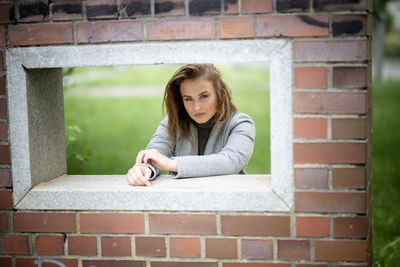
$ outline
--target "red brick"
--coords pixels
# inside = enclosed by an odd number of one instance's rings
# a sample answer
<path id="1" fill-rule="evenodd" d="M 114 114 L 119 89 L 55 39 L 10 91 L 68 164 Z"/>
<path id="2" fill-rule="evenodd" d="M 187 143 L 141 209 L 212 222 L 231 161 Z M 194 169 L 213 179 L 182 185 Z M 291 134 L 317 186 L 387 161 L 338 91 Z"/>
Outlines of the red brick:
<path id="1" fill-rule="evenodd" d="M 298 113 L 333 114 L 365 114 L 367 111 L 367 95 L 363 92 L 330 92 L 332 93 L 324 92 L 295 92 L 294 95 L 294 112 Z"/>
<path id="2" fill-rule="evenodd" d="M 84 213 L 80 215 L 80 231 L 83 233 L 132 233 L 144 233 L 144 214 L 121 214 L 117 213 L 113 214 L 96 214 Z"/>
<path id="3" fill-rule="evenodd" d="M 334 188 L 340 188 L 361 189 L 365 189 L 366 185 L 366 172 L 365 168 L 334 168 L 332 171 L 332 184 Z"/>
<path id="4" fill-rule="evenodd" d="M 366 36 L 369 30 L 368 27 L 368 22 L 367 15 L 336 15 L 332 17 L 332 32 L 333 36 Z"/>
<path id="5" fill-rule="evenodd" d="M 320 261 L 328 260 L 329 261 L 367 261 L 368 256 L 367 245 L 367 241 L 341 241 L 315 240 L 315 260 Z"/>
<path id="6" fill-rule="evenodd" d="M 219 34 L 220 38 L 224 39 L 231 38 L 246 38 L 253 37 L 254 35 L 254 25 L 253 27 L 254 21 L 253 23 L 254 19 L 253 17 L 228 17 L 224 18 L 219 19 Z"/>
<path id="7" fill-rule="evenodd" d="M 322 192 L 295 192 L 295 210 L 298 212 L 309 212 L 332 213 L 356 213 L 365 214 L 366 210 L 365 204 L 366 202 L 366 197 L 365 193 L 344 193 Z"/>
<path id="8" fill-rule="evenodd" d="M 159 257 L 165 257 L 166 255 L 166 246 L 164 237 L 135 237 L 136 255 L 138 256 Z"/>
<path id="9" fill-rule="evenodd" d="M 225 1 L 224 4 L 224 13 L 227 14 L 238 14 L 238 10 L 239 8 L 238 4 L 238 0 L 233 0 L 229 1 Z M 242 5 L 243 7 L 243 3 L 242 1 Z"/>
<path id="10" fill-rule="evenodd" d="M 295 168 L 295 187 L 298 189 L 327 189 L 328 187 L 328 170 L 325 168 Z"/>
<path id="11" fill-rule="evenodd" d="M 38 254 L 51 255 L 60 255 L 64 254 L 64 237 L 62 236 L 42 236 L 42 235 L 36 237 L 36 253 Z"/>
<path id="12" fill-rule="evenodd" d="M 15 232 L 60 232 L 62 233 L 75 232 L 75 213 L 54 213 L 42 212 L 40 213 L 13 213 L 13 226 Z"/>
<path id="13" fill-rule="evenodd" d="M 68 239 L 68 254 L 71 255 L 86 255 L 84 256 L 93 255 L 97 255 L 97 241 L 96 237 L 92 236 L 69 236 Z"/>
<path id="14" fill-rule="evenodd" d="M 2 76 L 0 78 L 0 95 L 4 95 L 5 93 L 5 78 L 6 77 Z"/>
<path id="15" fill-rule="evenodd" d="M 308 240 L 278 240 L 278 259 L 295 260 L 309 260 L 310 258 L 310 241 Z"/>
<path id="16" fill-rule="evenodd" d="M 297 15 L 270 15 L 266 16 L 258 16 L 256 19 L 256 37 L 304 37 L 327 36 L 329 35 L 329 29 L 328 16 L 326 15 L 301 16 Z"/>
<path id="17" fill-rule="evenodd" d="M 334 267 L 367 267 L 367 265 L 354 264 L 353 266 L 353 264 L 349 265 L 350 264 L 342 265 L 336 265 L 335 263 Z M 368 262 L 372 262 L 370 259 L 370 257 L 368 261 Z"/>
<path id="18" fill-rule="evenodd" d="M 10 156 L 9 146 L 4 145 L 0 145 L 0 164 L 9 164 L 11 163 Z"/>
<path id="19" fill-rule="evenodd" d="M 367 121 L 365 118 L 338 118 L 336 119 L 332 119 L 332 138 L 335 139 L 366 139 L 368 134 L 368 130 Z"/>
<path id="20" fill-rule="evenodd" d="M 315 11 L 337 11 L 358 10 L 364 10 L 368 8 L 366 0 L 354 1 L 334 1 L 318 0 L 314 0 L 313 3 L 313 7 Z"/>
<path id="21" fill-rule="evenodd" d="M 36 262 L 34 261 L 39 259 L 36 257 L 34 258 L 17 258 L 16 261 L 16 267 L 38 267 L 38 264 L 34 263 Z M 64 264 L 65 266 L 70 267 L 78 267 L 78 260 L 76 259 L 55 258 L 54 258 L 51 258 L 58 261 Z M 59 266 L 59 265 L 43 263 L 42 267 L 50 267 Z"/>
<path id="22" fill-rule="evenodd" d="M 184 0 L 155 0 L 155 15 L 184 15 L 185 12 L 184 7 Z"/>
<path id="23" fill-rule="evenodd" d="M 173 257 L 185 257 L 198 258 L 201 256 L 200 239 L 198 238 L 187 238 L 171 237 L 170 240 L 170 256 Z"/>
<path id="24" fill-rule="evenodd" d="M 292 264 L 274 263 L 228 263 L 224 262 L 223 265 L 223 267 L 290 267 L 291 265 Z"/>
<path id="25" fill-rule="evenodd" d="M 84 22 L 76 24 L 76 38 L 78 43 L 91 43 L 110 42 L 114 42 L 137 41 L 143 39 L 143 25 L 142 21 L 109 21 L 105 22 Z"/>
<path id="26" fill-rule="evenodd" d="M 272 240 L 258 239 L 242 239 L 241 245 L 242 247 L 242 258 L 245 259 L 268 259 L 272 260 L 273 258 L 273 244 Z"/>
<path id="27" fill-rule="evenodd" d="M 334 67 L 333 70 L 332 85 L 336 88 L 347 88 L 351 89 L 356 88 L 365 88 L 369 86 L 368 73 L 368 67 Z"/>
<path id="28" fill-rule="evenodd" d="M 237 240 L 235 239 L 219 238 L 207 238 L 206 241 L 206 258 L 219 258 L 223 259 L 232 258 L 237 258 Z"/>
<path id="29" fill-rule="evenodd" d="M 8 136 L 7 123 L 3 121 L 0 121 L 0 140 L 7 140 L 8 138 Z"/>
<path id="30" fill-rule="evenodd" d="M 147 22 L 147 38 L 150 40 L 181 40 L 188 39 L 186 40 L 195 39 L 213 39 L 216 37 L 215 28 L 215 20 L 211 18 L 200 18 L 196 19 L 174 20 L 161 20 L 151 21 Z"/>
<path id="31" fill-rule="evenodd" d="M 150 233 L 169 234 L 216 234 L 216 219 L 215 215 L 201 214 L 149 214 L 149 221 Z"/>
<path id="32" fill-rule="evenodd" d="M 12 207 L 12 190 L 0 190 L 0 209 L 11 209 Z"/>
<path id="33" fill-rule="evenodd" d="M 193 0 L 189 0 L 189 14 L 192 15 L 217 15 L 221 13 L 221 1 L 219 0 L 211 0 L 203 1 Z"/>
<path id="34" fill-rule="evenodd" d="M 0 26 L 0 46 L 5 46 L 6 44 L 5 30 L 4 26 Z"/>
<path id="35" fill-rule="evenodd" d="M 145 267 L 147 262 L 143 261 L 125 260 L 82 260 L 83 267 L 94 267 L 92 266 L 101 267 L 111 267 L 109 266 L 116 267 Z"/>
<path id="36" fill-rule="evenodd" d="M 302 11 L 304 12 L 309 10 L 310 8 L 310 1 L 306 0 L 295 0 L 297 1 L 289 0 L 279 0 L 277 1 L 276 2 L 276 8 L 279 13 L 290 12 L 297 12 Z"/>
<path id="37" fill-rule="evenodd" d="M 14 10 L 13 6 L 15 5 L 11 2 L 9 3 L 0 3 L 0 23 L 11 23 L 10 17 L 15 17 Z"/>
<path id="38" fill-rule="evenodd" d="M 173 262 L 164 262 L 166 261 L 158 262 L 153 262 L 152 260 L 151 265 L 153 267 L 217 267 L 218 265 L 218 263 L 214 262 Z"/>
<path id="39" fill-rule="evenodd" d="M 273 10 L 273 1 L 271 0 L 265 0 L 261 1 L 257 0 L 242 0 L 242 13 L 261 13 L 272 12 Z"/>
<path id="40" fill-rule="evenodd" d="M 340 164 L 340 163 L 347 164 L 362 164 L 366 163 L 366 143 L 294 143 L 294 163 L 313 163 Z"/>
<path id="41" fill-rule="evenodd" d="M 11 45 L 18 46 L 35 45 L 58 44 L 73 43 L 72 24 L 39 24 L 35 25 L 31 24 L 26 24 L 24 25 L 13 25 L 8 27 L 9 43 Z"/>
<path id="42" fill-rule="evenodd" d="M 89 19 L 110 18 L 118 18 L 117 1 L 115 0 L 88 0 L 86 1 L 87 17 Z"/>
<path id="43" fill-rule="evenodd" d="M 0 168 L 0 187 L 10 187 L 12 183 L 11 182 L 11 170 L 7 168 Z"/>
<path id="44" fill-rule="evenodd" d="M 52 11 L 52 16 L 53 20 L 59 21 L 64 20 L 78 20 L 82 19 L 82 1 L 80 0 L 53 0 Z"/>
<path id="45" fill-rule="evenodd" d="M 4 70 L 5 66 L 4 63 L 4 59 L 3 52 L 0 52 L 0 70 Z"/>
<path id="46" fill-rule="evenodd" d="M 103 237 L 105 236 L 101 237 L 101 244 L 102 256 L 131 256 L 131 238 L 129 237 Z"/>
<path id="47" fill-rule="evenodd" d="M 0 266 L 5 267 L 12 267 L 12 259 L 7 257 L 8 258 L 2 257 L 0 259 Z"/>
<path id="48" fill-rule="evenodd" d="M 290 216 L 243 216 L 225 215 L 221 216 L 222 234 L 224 235 L 247 236 L 290 236 Z"/>
<path id="49" fill-rule="evenodd" d="M 29 254 L 30 252 L 30 241 L 29 236 L 15 235 L 5 235 L 7 236 L 3 236 L 3 253 L 10 254 Z"/>
<path id="50" fill-rule="evenodd" d="M 119 9 L 120 15 L 123 18 L 131 18 L 136 17 L 140 18 L 146 16 L 151 15 L 151 9 L 150 0 L 143 0 L 139 1 L 135 0 L 120 0 L 120 5 Z"/>
<path id="51" fill-rule="evenodd" d="M 318 216 L 318 217 L 314 216 L 310 217 L 309 217 L 300 216 L 296 217 L 296 236 L 301 237 L 325 237 L 329 236 L 330 226 L 330 224 L 329 217 L 322 217 Z"/>
<path id="52" fill-rule="evenodd" d="M 30 1 L 21 1 L 19 4 L 19 22 L 35 22 L 48 21 L 49 19 L 49 6 L 48 1 L 32 0 Z"/>
<path id="53" fill-rule="evenodd" d="M 328 265 L 326 264 L 296 264 L 296 267 L 328 267 Z"/>
<path id="54" fill-rule="evenodd" d="M 339 218 L 334 218 L 334 237 L 337 238 L 366 238 L 367 236 L 367 224 L 366 217 L 337 217 Z"/>
<path id="55" fill-rule="evenodd" d="M 294 42 L 294 58 L 295 62 L 360 62 L 364 61 L 369 60 L 368 47 L 368 42 L 365 40 L 327 40 L 325 41 L 298 41 Z"/>
<path id="56" fill-rule="evenodd" d="M 294 78 L 295 86 L 298 88 L 326 88 L 327 86 L 327 69 L 324 67 L 298 67 L 294 69 Z"/>
<path id="57" fill-rule="evenodd" d="M 325 118 L 295 118 L 294 121 L 294 137 L 297 138 L 326 138 L 327 136 L 327 122 Z"/>
<path id="58" fill-rule="evenodd" d="M 0 118 L 6 118 L 7 114 L 7 103 L 5 98 L 1 98 L 0 101 Z M 2 53 L 0 53 L 0 59 L 1 57 L 0 61 L 3 57 L 2 56 Z"/>
<path id="59" fill-rule="evenodd" d="M 0 233 L 3 232 L 8 232 L 9 230 L 8 215 L 9 214 L 5 212 L 1 212 L 0 215 Z"/>

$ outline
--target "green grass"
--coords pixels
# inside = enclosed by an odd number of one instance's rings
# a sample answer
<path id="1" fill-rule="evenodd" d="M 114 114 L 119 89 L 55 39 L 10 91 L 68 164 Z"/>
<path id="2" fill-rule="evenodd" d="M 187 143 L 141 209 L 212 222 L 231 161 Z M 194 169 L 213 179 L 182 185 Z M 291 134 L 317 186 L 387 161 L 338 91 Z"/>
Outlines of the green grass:
<path id="1" fill-rule="evenodd" d="M 373 135 L 373 204 L 374 230 L 373 234 L 374 256 L 374 261 L 376 266 L 398 266 L 400 261 L 400 177 L 398 168 L 400 167 L 400 121 L 399 117 L 400 111 L 400 81 L 395 82 L 375 82 L 374 87 Z"/>
<path id="2" fill-rule="evenodd" d="M 120 68 L 116 70 L 111 67 L 91 68 L 75 68 L 69 77 L 64 96 L 66 126 L 77 125 L 83 132 L 74 134 L 77 140 L 67 147 L 67 157 L 68 174 L 123 174 L 133 165 L 138 151 L 145 148 L 162 117 L 162 93 L 148 96 L 132 97 L 96 97 L 86 94 L 97 87 L 111 91 L 116 86 L 138 86 L 149 85 L 164 86 L 178 67 L 177 65 L 163 65 L 159 66 L 145 66 L 130 68 Z M 268 82 L 269 76 L 266 66 L 254 65 L 219 65 L 224 79 L 232 89 L 234 102 L 240 111 L 249 114 L 256 123 L 256 144 L 252 158 L 246 171 L 250 173 L 270 173 L 269 146 L 269 97 Z M 83 162 L 76 159 L 73 154 L 86 155 L 90 157 L 89 161 Z M 63 71 L 68 74 L 68 69 Z"/>

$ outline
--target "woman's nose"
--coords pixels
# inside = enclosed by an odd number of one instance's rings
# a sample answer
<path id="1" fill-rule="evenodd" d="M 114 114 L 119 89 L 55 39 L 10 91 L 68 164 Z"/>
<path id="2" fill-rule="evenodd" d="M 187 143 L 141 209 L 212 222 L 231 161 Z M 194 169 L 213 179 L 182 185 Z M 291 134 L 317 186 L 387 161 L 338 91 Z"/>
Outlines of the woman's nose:
<path id="1" fill-rule="evenodd" d="M 201 104 L 199 102 L 195 102 L 194 105 L 194 110 L 196 110 L 196 111 L 201 109 Z"/>

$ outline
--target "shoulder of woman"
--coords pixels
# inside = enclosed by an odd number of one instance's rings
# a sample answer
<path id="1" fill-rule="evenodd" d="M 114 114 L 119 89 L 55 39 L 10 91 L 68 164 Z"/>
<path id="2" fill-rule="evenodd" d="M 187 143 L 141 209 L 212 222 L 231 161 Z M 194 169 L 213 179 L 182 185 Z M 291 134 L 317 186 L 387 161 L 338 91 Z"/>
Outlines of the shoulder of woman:
<path id="1" fill-rule="evenodd" d="M 229 124 L 233 124 L 236 125 L 242 123 L 249 123 L 253 125 L 255 124 L 252 118 L 248 115 L 244 113 L 237 112 L 233 112 L 235 113 L 232 113 L 229 120 Z"/>

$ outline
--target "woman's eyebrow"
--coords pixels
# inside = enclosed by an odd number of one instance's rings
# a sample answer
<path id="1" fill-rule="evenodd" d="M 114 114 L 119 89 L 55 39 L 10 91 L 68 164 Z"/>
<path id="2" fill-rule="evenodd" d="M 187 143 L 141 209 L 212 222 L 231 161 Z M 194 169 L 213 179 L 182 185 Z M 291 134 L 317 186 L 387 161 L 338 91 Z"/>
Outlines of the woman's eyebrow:
<path id="1" fill-rule="evenodd" d="M 199 92 L 199 96 L 205 94 L 205 93 L 209 93 L 209 91 L 204 91 L 200 93 Z"/>

